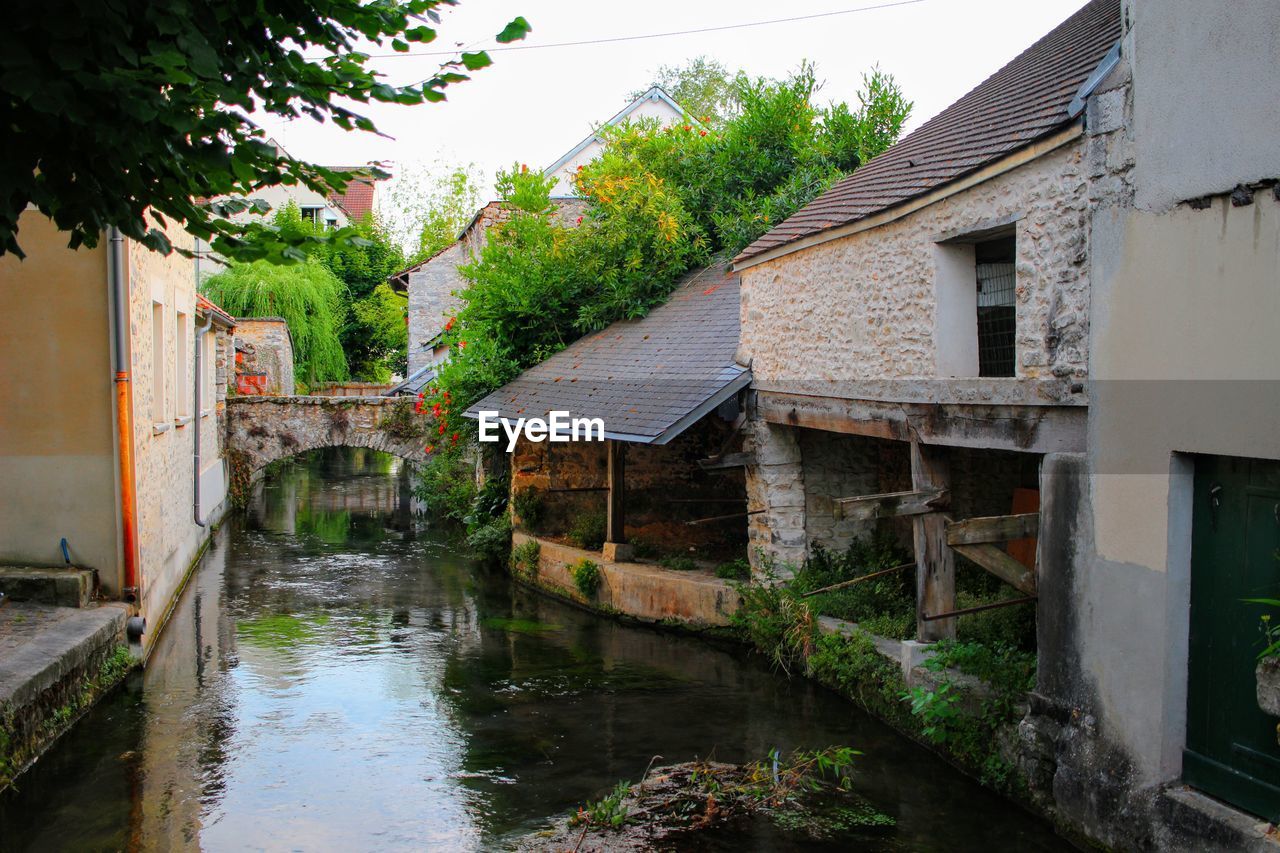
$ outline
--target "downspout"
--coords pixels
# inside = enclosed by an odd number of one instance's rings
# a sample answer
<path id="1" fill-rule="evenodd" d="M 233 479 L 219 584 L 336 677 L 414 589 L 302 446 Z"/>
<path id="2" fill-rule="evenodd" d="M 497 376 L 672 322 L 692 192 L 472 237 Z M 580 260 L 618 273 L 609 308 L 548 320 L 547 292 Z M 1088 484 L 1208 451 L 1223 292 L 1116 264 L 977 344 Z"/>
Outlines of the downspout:
<path id="1" fill-rule="evenodd" d="M 198 325 L 195 330 L 194 383 L 194 415 L 193 489 L 193 520 L 201 528 L 208 526 L 202 516 L 200 497 L 201 445 L 203 354 L 202 338 L 212 326 L 212 316 L 208 316 L 202 326 Z"/>
<path id="2" fill-rule="evenodd" d="M 116 227 L 108 229 L 108 286 L 114 309 L 115 329 L 113 352 L 121 510 L 124 575 L 122 598 L 131 604 L 139 601 L 139 579 L 137 541 L 136 493 L 134 472 L 131 392 L 129 298 L 126 283 L 123 236 Z"/>

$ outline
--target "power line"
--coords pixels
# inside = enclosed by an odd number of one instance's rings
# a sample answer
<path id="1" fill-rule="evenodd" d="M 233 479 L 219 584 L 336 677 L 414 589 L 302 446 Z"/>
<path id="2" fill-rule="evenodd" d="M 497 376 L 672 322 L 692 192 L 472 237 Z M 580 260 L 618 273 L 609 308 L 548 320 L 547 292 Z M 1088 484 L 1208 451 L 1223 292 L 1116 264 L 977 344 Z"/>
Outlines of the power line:
<path id="1" fill-rule="evenodd" d="M 793 17 L 707 27 L 686 30 L 591 39 L 543 44 L 521 45 L 503 45 L 487 48 L 486 52 L 537 50 L 555 48 L 595 45 L 663 38 L 749 28 L 825 18 L 922 3 L 927 0 L 894 0 L 873 5 Z M 449 51 L 407 52 L 368 54 L 371 58 L 427 57 L 434 56 L 455 56 L 464 48 Z"/>

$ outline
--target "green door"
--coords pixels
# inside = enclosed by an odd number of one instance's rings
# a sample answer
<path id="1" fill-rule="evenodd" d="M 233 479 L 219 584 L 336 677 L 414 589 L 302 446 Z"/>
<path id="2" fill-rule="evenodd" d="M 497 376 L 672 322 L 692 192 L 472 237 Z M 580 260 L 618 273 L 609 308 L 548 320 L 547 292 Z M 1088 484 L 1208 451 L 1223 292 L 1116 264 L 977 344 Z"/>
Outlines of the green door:
<path id="1" fill-rule="evenodd" d="M 1277 742 L 1280 720 L 1263 713 L 1256 701 L 1255 657 L 1262 648 L 1259 617 L 1268 609 L 1242 600 L 1257 597 L 1280 598 L 1280 462 L 1204 456 L 1196 458 L 1191 593 L 1187 744 L 1184 753 L 1185 781 L 1209 794 L 1269 820 L 1280 818 L 1280 746 Z"/>

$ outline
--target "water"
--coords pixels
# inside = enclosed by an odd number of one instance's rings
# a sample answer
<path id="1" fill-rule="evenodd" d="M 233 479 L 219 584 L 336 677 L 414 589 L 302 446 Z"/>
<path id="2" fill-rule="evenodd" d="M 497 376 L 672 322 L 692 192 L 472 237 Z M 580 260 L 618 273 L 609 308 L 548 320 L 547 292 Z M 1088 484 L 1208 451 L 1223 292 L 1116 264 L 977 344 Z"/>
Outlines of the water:
<path id="1" fill-rule="evenodd" d="M 407 514 L 393 460 L 367 451 L 325 451 L 269 478 L 247 517 L 225 525 L 184 593 L 147 667 L 88 714 L 0 802 L 0 850 L 121 849 L 498 850 L 624 779 L 638 779 L 655 754 L 668 763 L 709 756 L 732 762 L 761 758 L 770 750 L 850 744 L 866 752 L 858 767 L 857 790 L 898 825 L 842 838 L 829 849 L 948 851 L 1068 849 L 1046 826 L 969 781 L 933 756 L 819 687 L 779 676 L 741 650 L 605 620 L 514 586 L 501 572 L 478 567 L 448 534 Z M 804 849 L 797 840 L 762 826 L 747 837 L 701 838 L 692 849 Z"/>

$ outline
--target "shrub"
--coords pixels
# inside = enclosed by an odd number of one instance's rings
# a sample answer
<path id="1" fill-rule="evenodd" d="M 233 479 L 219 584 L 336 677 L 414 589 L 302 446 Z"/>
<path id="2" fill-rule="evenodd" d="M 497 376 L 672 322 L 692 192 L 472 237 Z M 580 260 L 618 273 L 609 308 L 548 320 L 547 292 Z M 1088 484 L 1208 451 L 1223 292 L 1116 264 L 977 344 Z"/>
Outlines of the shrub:
<path id="1" fill-rule="evenodd" d="M 607 518 L 604 512 L 590 512 L 581 514 L 574 519 L 569 532 L 568 537 L 573 544 L 580 548 L 587 550 L 600 550 L 603 546 L 607 531 Z"/>
<path id="2" fill-rule="evenodd" d="M 659 551 L 657 547 L 645 540 L 633 537 L 630 541 L 634 558 L 639 559 L 652 559 L 658 557 Z"/>
<path id="3" fill-rule="evenodd" d="M 513 574 L 529 578 L 536 576 L 539 568 L 540 552 L 540 543 L 534 540 L 530 540 L 518 545 L 513 548 L 510 557 L 510 566 Z"/>
<path id="4" fill-rule="evenodd" d="M 470 513 L 477 494 L 472 465 L 456 446 L 438 448 L 419 472 L 418 481 L 414 488 L 414 496 L 424 504 L 429 513 L 461 524 Z"/>
<path id="5" fill-rule="evenodd" d="M 522 527 L 532 531 L 538 530 L 543 514 L 544 507 L 542 495 L 532 487 L 515 493 L 512 499 L 514 511 Z"/>
<path id="6" fill-rule="evenodd" d="M 426 430 L 426 424 L 424 420 L 415 410 L 414 404 L 410 400 L 406 399 L 396 402 L 385 414 L 379 424 L 379 429 L 391 437 L 401 441 L 406 441 L 424 437 Z"/>
<path id="7" fill-rule="evenodd" d="M 691 557 L 680 555 L 666 557 L 660 560 L 659 564 L 665 568 L 676 571 L 690 571 L 698 569 L 698 564 Z"/>
<path id="8" fill-rule="evenodd" d="M 739 558 L 734 560 L 722 563 L 715 568 L 715 575 L 719 578 L 727 580 L 736 580 L 745 581 L 750 579 L 751 573 L 751 569 L 749 561 L 744 558 Z"/>
<path id="9" fill-rule="evenodd" d="M 468 532 L 467 543 L 476 553 L 489 560 L 500 563 L 506 555 L 511 543 L 511 528 L 509 519 L 503 515 L 476 526 Z"/>
<path id="10" fill-rule="evenodd" d="M 576 588 L 584 597 L 589 598 L 594 596 L 601 582 L 601 575 L 599 567 L 594 561 L 583 559 L 570 567 L 570 573 Z"/>

